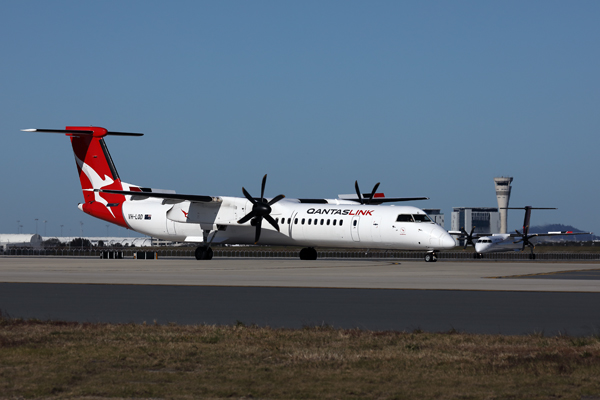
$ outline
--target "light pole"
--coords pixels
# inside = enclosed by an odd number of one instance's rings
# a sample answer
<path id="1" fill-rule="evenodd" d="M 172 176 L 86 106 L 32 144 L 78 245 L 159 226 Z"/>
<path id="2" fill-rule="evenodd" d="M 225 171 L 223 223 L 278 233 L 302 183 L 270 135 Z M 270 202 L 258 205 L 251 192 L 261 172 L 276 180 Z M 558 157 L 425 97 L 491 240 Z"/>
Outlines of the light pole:
<path id="1" fill-rule="evenodd" d="M 38 233 L 38 218 L 35 218 L 36 224 L 36 236 Z"/>
<path id="2" fill-rule="evenodd" d="M 61 238 L 63 235 L 63 226 L 65 225 L 60 225 L 61 229 Z"/>
<path id="3" fill-rule="evenodd" d="M 20 220 L 17 220 L 17 223 L 18 233 L 20 233 Z"/>
<path id="4" fill-rule="evenodd" d="M 48 236 L 47 235 L 47 231 L 46 229 L 47 223 L 48 221 L 46 220 L 42 221 L 44 222 L 44 237 Z"/>

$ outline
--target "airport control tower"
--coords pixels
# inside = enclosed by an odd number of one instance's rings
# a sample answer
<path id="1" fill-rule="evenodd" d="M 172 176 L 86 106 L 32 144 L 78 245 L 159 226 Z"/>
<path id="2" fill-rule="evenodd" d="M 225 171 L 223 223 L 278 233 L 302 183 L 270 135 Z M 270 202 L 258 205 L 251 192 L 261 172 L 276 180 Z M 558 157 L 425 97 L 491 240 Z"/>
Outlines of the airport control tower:
<path id="1" fill-rule="evenodd" d="M 496 177 L 494 179 L 497 199 L 500 216 L 500 233 L 507 233 L 507 209 L 504 209 L 509 206 L 509 201 L 510 197 L 512 177 Z"/>

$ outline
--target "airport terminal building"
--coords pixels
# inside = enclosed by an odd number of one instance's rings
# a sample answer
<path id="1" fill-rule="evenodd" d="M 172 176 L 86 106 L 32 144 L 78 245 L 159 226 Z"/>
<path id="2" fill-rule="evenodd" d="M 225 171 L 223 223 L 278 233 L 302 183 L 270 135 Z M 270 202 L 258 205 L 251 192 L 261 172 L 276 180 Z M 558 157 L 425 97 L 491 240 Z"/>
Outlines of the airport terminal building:
<path id="1" fill-rule="evenodd" d="M 469 233 L 474 226 L 474 233 L 500 233 L 501 221 L 500 215 L 498 208 L 476 207 L 454 207 L 451 217 L 451 230 L 459 230 L 463 227 Z"/>

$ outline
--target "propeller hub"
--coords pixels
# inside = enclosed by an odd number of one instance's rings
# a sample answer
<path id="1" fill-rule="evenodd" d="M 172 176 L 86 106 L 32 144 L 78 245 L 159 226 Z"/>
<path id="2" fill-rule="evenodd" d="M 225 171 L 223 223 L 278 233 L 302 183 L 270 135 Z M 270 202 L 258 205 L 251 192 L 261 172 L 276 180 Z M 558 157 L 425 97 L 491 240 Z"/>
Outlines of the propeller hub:
<path id="1" fill-rule="evenodd" d="M 252 210 L 254 211 L 255 215 L 263 217 L 270 214 L 272 210 L 270 206 L 269 205 L 265 203 L 257 202 L 258 203 L 254 204 Z"/>

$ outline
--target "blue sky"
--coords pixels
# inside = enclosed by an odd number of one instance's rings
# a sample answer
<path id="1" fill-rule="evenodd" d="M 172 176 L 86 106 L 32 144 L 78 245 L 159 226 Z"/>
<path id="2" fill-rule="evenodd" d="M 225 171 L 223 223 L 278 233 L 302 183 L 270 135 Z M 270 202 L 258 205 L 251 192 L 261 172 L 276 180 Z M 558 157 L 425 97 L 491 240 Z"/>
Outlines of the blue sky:
<path id="1" fill-rule="evenodd" d="M 449 230 L 452 206 L 497 207 L 493 182 L 494 176 L 514 176 L 510 206 L 558 207 L 558 211 L 541 211 L 533 215 L 532 224 L 561 223 L 600 233 L 597 184 L 600 114 L 600 3 L 596 1 L 452 1 L 405 2 L 399 1 L 222 1 L 117 1 L 3 1 L 0 16 L 0 115 L 2 190 L 1 232 L 16 232 L 18 219 L 25 232 L 35 232 L 36 217 L 40 234 L 55 235 L 79 235 L 81 220 L 85 235 L 106 235 L 106 224 L 80 212 L 76 206 L 82 199 L 69 139 L 61 135 L 19 132 L 24 128 L 62 128 L 68 125 L 100 125 L 110 130 L 146 133 L 142 138 L 111 137 L 106 140 L 123 181 L 182 193 L 242 196 L 241 187 L 258 194 L 262 175 L 268 173 L 267 196 L 283 193 L 288 197 L 335 197 L 341 193 L 352 193 L 355 179 L 366 192 L 378 181 L 387 196 L 427 196 L 432 199 L 412 205 L 443 210 Z M 521 228 L 522 212 L 509 213 L 509 229 Z M 109 235 L 127 235 L 125 230 L 111 225 Z"/>

